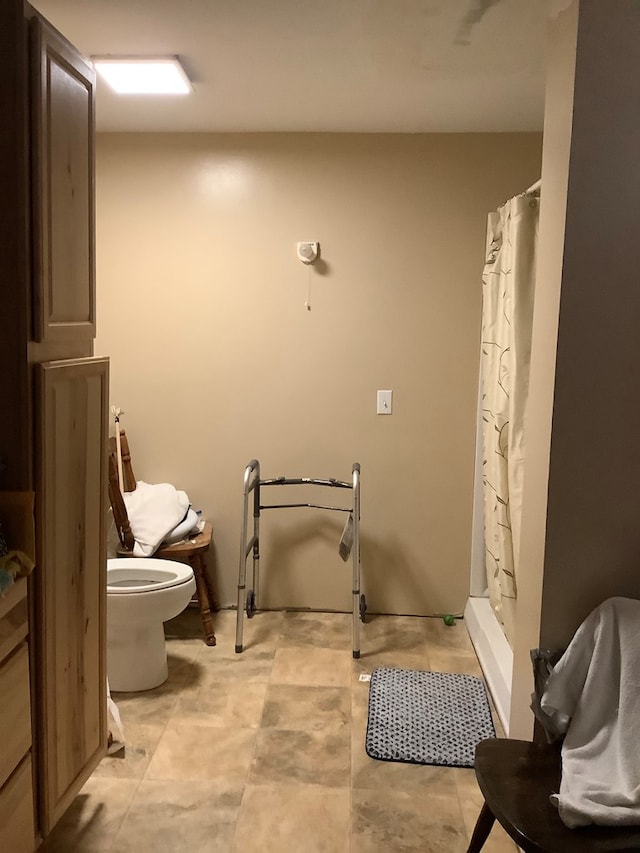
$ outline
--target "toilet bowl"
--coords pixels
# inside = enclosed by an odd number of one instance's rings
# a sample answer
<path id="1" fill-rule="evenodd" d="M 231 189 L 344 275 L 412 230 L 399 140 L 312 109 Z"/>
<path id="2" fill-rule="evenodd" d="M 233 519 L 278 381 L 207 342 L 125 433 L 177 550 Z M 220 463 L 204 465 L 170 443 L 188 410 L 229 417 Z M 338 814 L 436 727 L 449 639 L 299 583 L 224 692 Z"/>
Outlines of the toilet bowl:
<path id="1" fill-rule="evenodd" d="M 152 689 L 163 683 L 168 677 L 167 659 L 163 623 L 179 614 L 188 604 L 196 588 L 193 571 L 189 565 L 172 561 L 149 558 L 123 558 L 107 560 L 107 672 L 111 691 L 130 692 Z"/>

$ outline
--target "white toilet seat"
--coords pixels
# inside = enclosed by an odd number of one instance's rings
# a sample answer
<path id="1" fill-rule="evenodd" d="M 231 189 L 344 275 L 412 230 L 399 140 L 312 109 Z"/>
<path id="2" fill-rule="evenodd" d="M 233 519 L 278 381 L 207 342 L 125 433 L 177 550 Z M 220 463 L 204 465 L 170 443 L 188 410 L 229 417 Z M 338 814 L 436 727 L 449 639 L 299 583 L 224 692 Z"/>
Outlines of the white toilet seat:
<path id="1" fill-rule="evenodd" d="M 181 586 L 190 583 L 193 578 L 193 570 L 189 565 L 170 561 L 148 558 L 122 558 L 108 560 L 107 569 L 107 593 L 117 595 L 143 594 Z"/>

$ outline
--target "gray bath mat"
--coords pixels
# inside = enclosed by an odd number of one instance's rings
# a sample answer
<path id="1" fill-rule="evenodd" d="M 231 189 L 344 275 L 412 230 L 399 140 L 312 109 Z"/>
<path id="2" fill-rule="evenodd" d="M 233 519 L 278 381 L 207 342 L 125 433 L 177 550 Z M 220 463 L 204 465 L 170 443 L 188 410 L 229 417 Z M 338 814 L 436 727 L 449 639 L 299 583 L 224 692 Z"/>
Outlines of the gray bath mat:
<path id="1" fill-rule="evenodd" d="M 369 757 L 380 760 L 459 767 L 473 767 L 476 743 L 496 736 L 486 692 L 482 680 L 472 676 L 394 668 L 376 668 L 371 676 L 365 749 Z"/>

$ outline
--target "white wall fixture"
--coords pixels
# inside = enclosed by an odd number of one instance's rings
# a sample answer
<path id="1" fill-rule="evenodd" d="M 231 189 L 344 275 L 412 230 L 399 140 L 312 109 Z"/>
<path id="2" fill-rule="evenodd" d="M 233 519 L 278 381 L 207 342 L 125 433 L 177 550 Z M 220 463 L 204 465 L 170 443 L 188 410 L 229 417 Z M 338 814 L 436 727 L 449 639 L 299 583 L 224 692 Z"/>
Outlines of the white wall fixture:
<path id="1" fill-rule="evenodd" d="M 297 257 L 301 261 L 307 266 L 307 299 L 305 302 L 305 307 L 309 312 L 311 309 L 311 274 L 310 265 L 316 261 L 319 255 L 319 243 L 314 241 L 307 242 L 298 242 L 296 247 Z"/>
<path id="2" fill-rule="evenodd" d="M 297 242 L 297 256 L 304 264 L 311 264 L 315 262 L 319 254 L 319 242 Z"/>

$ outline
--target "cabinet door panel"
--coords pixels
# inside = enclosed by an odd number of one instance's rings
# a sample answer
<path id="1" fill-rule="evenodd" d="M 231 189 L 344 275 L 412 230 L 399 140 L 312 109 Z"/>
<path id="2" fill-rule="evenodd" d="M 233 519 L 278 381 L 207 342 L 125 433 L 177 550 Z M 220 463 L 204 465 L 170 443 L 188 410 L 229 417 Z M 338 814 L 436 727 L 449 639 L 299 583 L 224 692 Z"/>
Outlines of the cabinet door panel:
<path id="1" fill-rule="evenodd" d="M 33 255 L 34 337 L 36 341 L 50 342 L 92 339 L 95 335 L 94 188 L 94 105 L 95 73 L 91 65 L 55 30 L 36 14 L 30 21 L 32 61 L 32 185 L 34 238 Z"/>
<path id="2" fill-rule="evenodd" d="M 108 359 L 96 358 L 43 363 L 38 369 L 39 401 L 37 420 L 38 445 L 36 493 L 36 555 L 38 662 L 38 705 L 41 769 L 40 807 L 42 832 L 48 833 L 105 753 L 107 733 L 106 708 L 106 475 L 105 466 L 108 431 Z"/>

